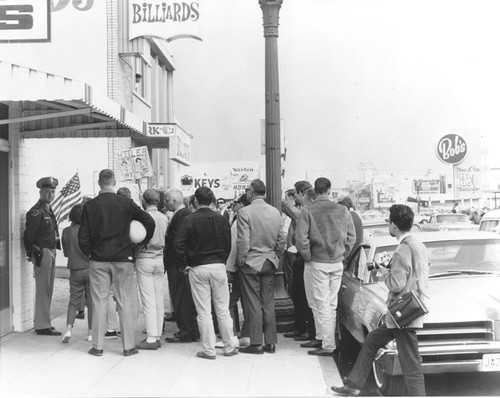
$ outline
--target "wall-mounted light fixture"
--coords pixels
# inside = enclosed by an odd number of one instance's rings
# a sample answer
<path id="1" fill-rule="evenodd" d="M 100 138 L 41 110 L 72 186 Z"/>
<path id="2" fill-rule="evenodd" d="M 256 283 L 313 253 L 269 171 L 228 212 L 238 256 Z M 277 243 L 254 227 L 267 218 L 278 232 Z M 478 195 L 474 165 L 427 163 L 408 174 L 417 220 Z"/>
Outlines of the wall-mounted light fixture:
<path id="1" fill-rule="evenodd" d="M 138 85 L 140 83 L 142 79 L 142 75 L 138 73 L 136 73 L 135 76 L 135 80 Z"/>

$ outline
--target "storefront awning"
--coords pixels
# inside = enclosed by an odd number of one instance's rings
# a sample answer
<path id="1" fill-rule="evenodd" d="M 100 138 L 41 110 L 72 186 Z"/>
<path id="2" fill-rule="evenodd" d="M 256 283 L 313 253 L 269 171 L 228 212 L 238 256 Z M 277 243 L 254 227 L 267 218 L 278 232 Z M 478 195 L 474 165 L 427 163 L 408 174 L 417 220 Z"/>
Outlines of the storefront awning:
<path id="1" fill-rule="evenodd" d="M 0 120 L 0 124 L 21 123 L 20 134 L 25 138 L 94 137 L 137 137 L 146 136 L 146 124 L 142 119 L 83 82 L 0 61 L 0 102 L 8 104 L 15 102 L 22 102 L 22 113 L 16 117 L 4 120 Z"/>

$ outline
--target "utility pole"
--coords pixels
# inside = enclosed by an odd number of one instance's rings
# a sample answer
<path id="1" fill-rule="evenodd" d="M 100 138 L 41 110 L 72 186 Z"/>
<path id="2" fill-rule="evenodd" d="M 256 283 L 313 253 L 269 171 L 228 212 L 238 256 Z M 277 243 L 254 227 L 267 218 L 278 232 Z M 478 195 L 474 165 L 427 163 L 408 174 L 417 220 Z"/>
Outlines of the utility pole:
<path id="1" fill-rule="evenodd" d="M 282 4 L 282 0 L 258 0 L 263 14 L 263 21 L 265 44 L 265 148 L 267 199 L 268 203 L 280 210 L 281 206 L 281 159 L 280 136 L 280 105 L 279 82 L 278 59 L 278 49 L 277 44 L 279 20 L 279 11 Z"/>
<path id="2" fill-rule="evenodd" d="M 265 44 L 265 146 L 267 202 L 281 211 L 281 174 L 280 105 L 278 59 L 278 51 L 277 44 L 279 20 L 279 12 L 283 0 L 258 0 L 263 14 L 263 21 Z M 276 325 L 278 333 L 294 330 L 294 309 L 293 304 L 284 287 L 284 276 L 282 260 L 275 275 L 273 288 L 275 296 Z"/>

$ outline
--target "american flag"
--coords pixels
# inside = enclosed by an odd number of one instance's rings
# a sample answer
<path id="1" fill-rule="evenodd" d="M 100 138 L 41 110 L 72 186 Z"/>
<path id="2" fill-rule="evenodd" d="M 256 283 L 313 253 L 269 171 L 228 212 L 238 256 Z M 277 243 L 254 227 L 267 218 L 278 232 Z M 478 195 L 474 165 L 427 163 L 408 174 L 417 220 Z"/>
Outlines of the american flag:
<path id="1" fill-rule="evenodd" d="M 67 218 L 72 207 L 82 201 L 80 186 L 80 182 L 79 177 L 77 172 L 61 190 L 60 194 L 54 201 L 51 205 L 53 211 L 56 218 L 58 224 L 63 221 Z"/>

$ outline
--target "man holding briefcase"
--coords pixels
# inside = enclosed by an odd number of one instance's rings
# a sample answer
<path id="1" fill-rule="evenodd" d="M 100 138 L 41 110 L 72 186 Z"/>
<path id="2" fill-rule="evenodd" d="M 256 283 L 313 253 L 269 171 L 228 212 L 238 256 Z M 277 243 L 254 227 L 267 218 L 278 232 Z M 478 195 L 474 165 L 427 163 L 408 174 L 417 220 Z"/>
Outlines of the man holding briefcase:
<path id="1" fill-rule="evenodd" d="M 405 389 L 404 395 L 413 396 L 425 396 L 425 386 L 416 333 L 416 329 L 423 327 L 423 317 L 417 318 L 404 327 L 400 329 L 391 317 L 387 315 L 386 322 L 368 334 L 354 366 L 350 373 L 344 381 L 344 385 L 340 387 L 333 386 L 328 393 L 351 396 L 359 395 L 369 373 L 378 350 L 394 339 L 396 340 L 399 358 L 404 377 Z M 411 291 L 419 291 L 423 296 L 428 283 L 429 269 L 429 259 L 426 247 L 409 233 L 413 224 L 414 214 L 410 207 L 403 205 L 394 205 L 390 208 L 389 231 L 392 236 L 398 239 L 398 246 L 387 268 L 382 266 L 378 267 L 384 275 L 384 281 L 389 290 L 387 302 L 388 306 L 404 294 Z"/>

